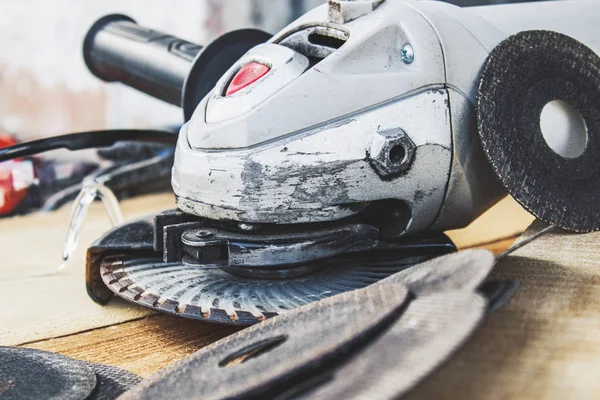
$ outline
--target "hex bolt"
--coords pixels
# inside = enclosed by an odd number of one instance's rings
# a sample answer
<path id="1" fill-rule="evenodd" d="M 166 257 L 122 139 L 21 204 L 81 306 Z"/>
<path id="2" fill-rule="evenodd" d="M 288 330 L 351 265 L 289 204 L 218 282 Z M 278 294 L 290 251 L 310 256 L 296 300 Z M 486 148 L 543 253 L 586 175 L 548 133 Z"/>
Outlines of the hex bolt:
<path id="1" fill-rule="evenodd" d="M 371 165 L 381 177 L 388 177 L 400 174 L 409 169 L 417 147 L 401 128 L 396 128 L 383 131 L 376 132 L 369 152 Z"/>
<path id="2" fill-rule="evenodd" d="M 405 64 L 412 64 L 414 61 L 415 57 L 414 50 L 411 44 L 407 43 L 403 47 L 401 51 L 401 58 Z"/>

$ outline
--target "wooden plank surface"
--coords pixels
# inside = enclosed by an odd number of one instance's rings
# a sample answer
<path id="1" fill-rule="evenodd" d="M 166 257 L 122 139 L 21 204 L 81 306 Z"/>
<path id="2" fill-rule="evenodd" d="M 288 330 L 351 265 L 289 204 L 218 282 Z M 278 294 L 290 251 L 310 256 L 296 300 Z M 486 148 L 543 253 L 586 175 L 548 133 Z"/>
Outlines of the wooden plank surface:
<path id="1" fill-rule="evenodd" d="M 240 329 L 165 315 L 156 315 L 140 319 L 72 335 L 40 341 L 23 345 L 26 347 L 60 353 L 78 359 L 117 366 L 146 377 L 202 347 L 236 331 Z"/>
<path id="2" fill-rule="evenodd" d="M 82 232 L 78 249 L 67 269 L 56 275 L 40 278 L 0 281 L 0 304 L 9 305 L 0 307 L 0 345 L 11 345 L 65 335 L 135 319 L 151 313 L 147 309 L 131 306 L 118 298 L 107 307 L 100 306 L 91 301 L 86 293 L 84 263 L 86 248 L 98 237 L 111 227 L 102 203 L 94 203 L 91 208 Z M 60 264 L 63 242 L 67 232 L 70 216 L 70 207 L 65 207 L 57 212 L 48 214 L 36 214 L 0 220 L 0 243 L 2 256 L 0 260 L 0 279 L 10 277 L 49 272 Z M 174 207 L 173 194 L 160 194 L 122 202 L 121 207 L 126 218 L 133 219 L 154 212 Z"/>
<path id="3" fill-rule="evenodd" d="M 409 398 L 414 399 L 445 398 L 450 393 L 452 398 L 521 399 L 600 399 L 600 270 L 597 259 L 600 252 L 600 233 L 578 234 L 555 231 L 520 249 L 500 262 L 494 269 L 493 277 L 499 279 L 518 279 L 521 287 L 508 304 L 489 317 L 461 351 L 427 381 L 418 387 Z M 526 233 L 527 237 L 545 227 L 541 222 L 536 222 Z"/>
<path id="4" fill-rule="evenodd" d="M 0 301 L 15 306 L 0 308 L 0 345 L 18 345 L 61 353 L 79 359 L 119 366 L 145 377 L 192 352 L 235 331 L 231 328 L 159 314 L 117 300 L 101 308 L 86 297 L 84 284 L 83 252 L 92 240 L 110 227 L 100 204 L 94 204 L 87 221 L 78 252 L 69 270 L 52 277 L 0 283 Z M 0 265 L 0 274 L 43 271 L 48 269 L 50 262 L 54 265 L 60 253 L 70 210 L 65 209 L 51 215 L 34 215 L 0 221 L 0 241 L 11 256 Z M 510 199 L 502 202 L 465 230 L 448 233 L 460 248 L 484 246 L 498 253 L 510 246 L 518 233 L 530 223 L 531 217 Z M 146 196 L 122 203 L 124 214 L 132 218 L 173 207 L 172 194 Z M 36 252 L 27 252 L 31 243 L 37 243 Z M 21 249 L 25 256 L 17 254 L 17 249 Z"/>
<path id="5" fill-rule="evenodd" d="M 466 228 L 447 232 L 447 235 L 456 243 L 459 248 L 465 248 L 476 247 L 484 245 L 490 245 L 503 239 L 512 239 L 517 237 L 534 221 L 534 217 L 528 213 L 517 203 L 510 197 L 506 197 L 477 219 Z"/>

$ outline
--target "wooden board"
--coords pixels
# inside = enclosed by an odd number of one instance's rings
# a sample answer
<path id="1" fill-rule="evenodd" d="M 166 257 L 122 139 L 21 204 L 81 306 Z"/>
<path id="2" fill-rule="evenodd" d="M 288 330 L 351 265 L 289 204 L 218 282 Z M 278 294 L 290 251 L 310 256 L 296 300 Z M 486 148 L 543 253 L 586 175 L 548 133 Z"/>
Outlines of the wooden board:
<path id="1" fill-rule="evenodd" d="M 85 284 L 84 258 L 86 249 L 95 239 L 111 227 L 102 203 L 94 203 L 91 208 L 83 229 L 78 249 L 67 269 L 56 275 L 47 277 L 9 281 L 0 281 L 0 332 L 0 345 L 12 345 L 65 335 L 135 319 L 151 314 L 148 310 L 131 306 L 125 302 L 117 299 L 107 307 L 100 306 L 91 301 L 86 293 Z M 70 215 L 70 207 L 65 207 L 57 212 L 49 214 L 37 214 L 0 220 L 0 243 L 2 255 L 0 262 L 0 278 L 50 272 L 60 264 L 63 242 L 67 232 Z M 174 206 L 173 194 L 160 194 L 122 202 L 123 213 L 128 218 L 136 218 Z"/>
<path id="2" fill-rule="evenodd" d="M 60 353 L 74 358 L 117 366 L 146 377 L 202 347 L 234 332 L 240 329 L 164 315 L 156 315 L 145 318 L 76 334 L 37 342 L 24 345 L 26 347 Z"/>
<path id="3" fill-rule="evenodd" d="M 507 196 L 464 229 L 448 231 L 447 235 L 456 243 L 459 248 L 464 248 L 475 247 L 485 245 L 492 245 L 503 239 L 514 240 L 533 222 L 535 218 L 525 210 L 509 196 Z"/>
<path id="4" fill-rule="evenodd" d="M 600 232 L 588 234 L 572 234 L 558 231 L 541 238 L 517 251 L 497 265 L 493 274 L 497 279 L 518 279 L 522 285 L 514 298 L 486 321 L 484 325 L 458 354 L 430 379 L 413 392 L 409 398 L 414 399 L 443 398 L 447 397 L 470 399 L 600 399 L 600 273 L 598 258 L 600 251 Z M 546 226 L 537 221 L 525 234 L 529 236 Z"/>
<path id="5" fill-rule="evenodd" d="M 19 345 L 56 352 L 84 360 L 105 363 L 122 367 L 145 377 L 194 351 L 235 331 L 231 328 L 152 313 L 146 310 L 121 301 L 113 301 L 106 307 L 97 306 L 86 296 L 84 283 L 83 258 L 85 247 L 111 226 L 100 204 L 94 204 L 88 217 L 77 254 L 69 268 L 61 274 L 51 277 L 0 283 L 0 300 L 11 307 L 0 307 L 0 345 Z M 66 232 L 70 211 L 68 207 L 52 214 L 29 216 L 0 220 L 0 242 L 4 257 L 0 264 L 0 275 L 42 272 L 57 264 Z M 531 217 L 509 199 L 502 202 L 465 230 L 451 232 L 450 235 L 460 248 L 472 247 L 482 244 L 496 252 L 501 252 L 513 242 L 516 235 L 528 225 Z M 129 219 L 174 207 L 172 193 L 142 197 L 122 203 L 124 214 Z"/>

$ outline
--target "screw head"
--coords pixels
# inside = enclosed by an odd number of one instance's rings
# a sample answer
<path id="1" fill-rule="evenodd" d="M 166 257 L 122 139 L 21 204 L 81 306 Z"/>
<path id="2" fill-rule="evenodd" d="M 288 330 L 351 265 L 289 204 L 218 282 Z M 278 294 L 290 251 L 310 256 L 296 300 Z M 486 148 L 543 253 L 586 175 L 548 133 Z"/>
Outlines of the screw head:
<path id="1" fill-rule="evenodd" d="M 412 46 L 413 45 L 406 43 L 403 47 L 401 51 L 401 58 L 405 64 L 409 64 L 413 63 L 415 57 L 414 50 Z"/>

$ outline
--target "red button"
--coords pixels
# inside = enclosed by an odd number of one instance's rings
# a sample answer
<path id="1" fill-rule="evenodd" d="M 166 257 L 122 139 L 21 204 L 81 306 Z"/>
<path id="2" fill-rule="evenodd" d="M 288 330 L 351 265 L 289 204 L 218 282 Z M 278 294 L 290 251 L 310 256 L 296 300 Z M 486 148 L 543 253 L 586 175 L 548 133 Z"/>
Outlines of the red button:
<path id="1" fill-rule="evenodd" d="M 269 67 L 263 64 L 256 62 L 250 62 L 242 67 L 236 74 L 231 82 L 228 87 L 226 92 L 226 96 L 231 95 L 241 90 L 255 82 L 261 78 L 265 75 L 270 71 Z"/>

